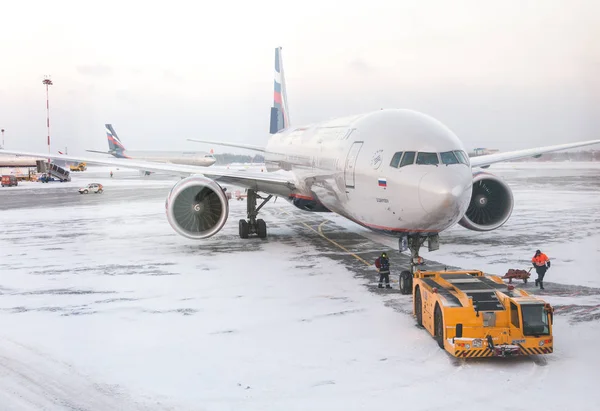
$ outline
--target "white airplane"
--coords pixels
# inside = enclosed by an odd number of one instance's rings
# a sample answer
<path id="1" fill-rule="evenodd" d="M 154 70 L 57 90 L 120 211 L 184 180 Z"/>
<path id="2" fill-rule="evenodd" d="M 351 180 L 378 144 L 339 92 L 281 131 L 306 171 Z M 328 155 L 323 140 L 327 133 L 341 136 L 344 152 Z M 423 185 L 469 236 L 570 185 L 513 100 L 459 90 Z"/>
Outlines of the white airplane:
<path id="1" fill-rule="evenodd" d="M 177 164 L 201 166 L 207 167 L 213 165 L 216 161 L 213 155 L 207 152 L 185 151 L 132 151 L 125 148 L 111 124 L 105 124 L 105 129 L 109 147 L 109 151 L 106 152 L 93 150 L 85 150 L 96 153 L 109 154 L 117 158 L 134 159 L 144 161 Z"/>
<path id="2" fill-rule="evenodd" d="M 239 219 L 239 236 L 244 239 L 254 234 L 263 239 L 267 236 L 266 222 L 257 217 L 262 206 L 274 196 L 284 197 L 297 207 L 308 212 L 334 212 L 374 231 L 398 237 L 401 251 L 410 250 L 413 268 L 421 261 L 419 250 L 426 240 L 431 251 L 439 249 L 438 234 L 457 223 L 470 230 L 488 231 L 497 229 L 509 219 L 513 209 L 513 197 L 510 187 L 496 176 L 477 169 L 499 162 L 600 143 L 594 140 L 502 153 L 498 153 L 469 158 L 462 143 L 450 129 L 430 116 L 406 109 L 386 109 L 299 127 L 291 127 L 290 122 L 280 48 L 276 48 L 274 104 L 271 110 L 270 137 L 266 147 L 244 144 L 202 141 L 208 143 L 249 149 L 264 153 L 267 172 L 207 169 L 195 166 L 144 162 L 127 160 L 126 167 L 136 169 L 170 173 L 186 177 L 174 185 L 166 199 L 166 215 L 171 226 L 179 234 L 191 239 L 206 239 L 220 231 L 228 217 L 229 207 L 227 199 L 220 184 L 225 183 L 247 188 L 247 219 Z M 94 164 L 126 166 L 119 159 L 99 159 L 61 156 L 5 150 L 9 154 L 69 159 Z M 409 293 L 411 272 L 401 274 L 401 287 Z M 263 202 L 257 206 L 258 198 Z"/>

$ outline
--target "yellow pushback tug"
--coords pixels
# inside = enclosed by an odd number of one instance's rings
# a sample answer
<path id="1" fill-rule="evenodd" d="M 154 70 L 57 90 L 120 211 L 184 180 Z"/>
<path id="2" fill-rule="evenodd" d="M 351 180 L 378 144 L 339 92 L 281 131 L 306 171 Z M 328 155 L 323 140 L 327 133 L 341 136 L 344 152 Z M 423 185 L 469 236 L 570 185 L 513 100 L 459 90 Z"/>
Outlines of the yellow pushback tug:
<path id="1" fill-rule="evenodd" d="M 412 280 L 414 312 L 418 324 L 423 326 L 437 341 L 439 346 L 454 356 L 461 358 L 522 356 L 553 353 L 552 325 L 553 317 L 553 308 L 548 304 L 511 285 L 504 284 L 499 276 L 486 276 L 480 271 L 416 271 Z"/>

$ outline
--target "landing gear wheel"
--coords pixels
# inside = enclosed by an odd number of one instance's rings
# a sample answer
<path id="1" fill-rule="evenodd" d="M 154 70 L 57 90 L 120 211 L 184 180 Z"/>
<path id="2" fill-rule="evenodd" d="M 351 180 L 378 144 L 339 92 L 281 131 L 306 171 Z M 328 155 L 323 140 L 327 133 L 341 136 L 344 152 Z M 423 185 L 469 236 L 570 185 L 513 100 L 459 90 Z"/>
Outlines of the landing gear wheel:
<path id="1" fill-rule="evenodd" d="M 414 308 L 417 324 L 422 327 L 422 301 L 421 296 L 420 289 L 418 286 L 415 291 Z"/>
<path id="2" fill-rule="evenodd" d="M 408 271 L 402 271 L 399 278 L 399 286 L 401 294 L 407 295 L 412 293 L 412 274 Z"/>
<path id="3" fill-rule="evenodd" d="M 249 234 L 249 226 L 247 221 L 243 219 L 240 219 L 239 222 L 239 236 L 244 239 L 248 238 Z"/>
<path id="4" fill-rule="evenodd" d="M 436 303 L 434 314 L 434 329 L 435 333 L 434 337 L 438 344 L 441 349 L 444 349 L 444 332 L 443 319 L 442 315 L 441 310 Z"/>
<path id="5" fill-rule="evenodd" d="M 267 229 L 265 221 L 261 219 L 257 219 L 256 223 L 257 225 L 256 229 L 258 237 L 261 238 L 266 238 L 267 236 Z"/>
<path id="6" fill-rule="evenodd" d="M 252 189 L 248 189 L 246 198 L 247 204 L 247 220 L 239 220 L 239 233 L 241 238 L 247 238 L 251 235 L 255 234 L 260 238 L 267 238 L 267 230 L 265 221 L 261 219 L 256 218 L 260 209 L 274 196 L 269 194 L 266 198 L 264 198 L 258 195 L 256 191 Z M 263 200 L 261 204 L 257 207 L 257 199 Z"/>

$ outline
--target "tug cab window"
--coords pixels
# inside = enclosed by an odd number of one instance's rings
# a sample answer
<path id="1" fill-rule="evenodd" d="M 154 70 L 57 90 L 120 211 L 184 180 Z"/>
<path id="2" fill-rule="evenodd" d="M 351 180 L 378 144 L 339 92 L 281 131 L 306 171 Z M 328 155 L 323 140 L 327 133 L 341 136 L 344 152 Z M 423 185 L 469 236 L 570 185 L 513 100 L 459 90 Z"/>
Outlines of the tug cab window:
<path id="1" fill-rule="evenodd" d="M 460 162 L 461 163 L 467 165 L 469 165 L 469 160 L 468 156 L 464 152 L 460 150 L 455 150 L 454 153 Z"/>
<path id="2" fill-rule="evenodd" d="M 419 152 L 417 156 L 416 164 L 421 165 L 438 165 L 439 161 L 437 153 Z"/>
<path id="3" fill-rule="evenodd" d="M 511 302 L 510 304 L 510 308 L 511 322 L 514 327 L 519 328 L 520 328 L 519 314 L 517 305 Z"/>
<path id="4" fill-rule="evenodd" d="M 548 315 L 543 305 L 536 304 L 534 305 L 523 305 L 521 306 L 523 321 L 523 335 L 528 336 L 549 335 Z"/>
<path id="5" fill-rule="evenodd" d="M 401 152 L 396 152 L 392 158 L 390 165 L 391 167 L 398 168 L 400 161 L 401 158 L 403 153 Z"/>
<path id="6" fill-rule="evenodd" d="M 401 167 L 408 165 L 412 165 L 414 163 L 416 152 L 405 152 L 401 162 L 400 164 L 400 168 Z"/>
<path id="7" fill-rule="evenodd" d="M 446 152 L 444 152 L 440 153 L 441 160 L 443 164 L 448 165 L 455 164 L 459 164 L 459 161 L 454 152 L 450 151 Z"/>

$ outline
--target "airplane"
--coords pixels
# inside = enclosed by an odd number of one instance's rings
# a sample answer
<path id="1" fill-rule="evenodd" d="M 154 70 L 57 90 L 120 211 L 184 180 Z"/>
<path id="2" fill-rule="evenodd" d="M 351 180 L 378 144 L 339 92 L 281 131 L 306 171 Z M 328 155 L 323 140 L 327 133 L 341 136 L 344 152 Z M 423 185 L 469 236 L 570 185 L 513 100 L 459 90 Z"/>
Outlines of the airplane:
<path id="1" fill-rule="evenodd" d="M 136 151 L 126 150 L 111 124 L 105 124 L 105 128 L 109 147 L 109 151 L 106 152 L 93 150 L 85 150 L 89 152 L 105 154 L 109 154 L 117 158 L 133 159 L 145 161 L 165 163 L 191 165 L 208 167 L 214 164 L 216 160 L 212 154 L 204 152 L 186 151 Z"/>
<path id="2" fill-rule="evenodd" d="M 411 274 L 422 261 L 419 251 L 426 241 L 430 252 L 439 249 L 439 233 L 457 224 L 474 231 L 492 231 L 504 225 L 512 214 L 514 201 L 510 187 L 501 178 L 480 169 L 499 162 L 539 156 L 545 153 L 598 144 L 600 139 L 485 155 L 469 158 L 461 141 L 447 126 L 426 114 L 406 109 L 384 109 L 299 127 L 291 125 L 287 99 L 281 48 L 275 48 L 274 99 L 270 114 L 270 137 L 266 146 L 199 140 L 194 141 L 253 150 L 263 153 L 267 172 L 208 169 L 190 165 L 162 164 L 131 160 L 126 161 L 128 168 L 169 173 L 184 177 L 173 186 L 165 202 L 167 220 L 175 232 L 189 239 L 198 240 L 208 238 L 218 233 L 227 221 L 229 205 L 221 184 L 230 184 L 247 189 L 247 218 L 238 220 L 239 237 L 267 237 L 267 224 L 257 216 L 264 204 L 274 197 L 282 197 L 305 212 L 334 212 L 370 230 L 398 238 L 400 252 L 410 251 L 411 269 L 400 274 L 401 292 L 410 293 L 412 280 Z M 104 165 L 124 165 L 117 159 L 97 159 L 77 157 L 53 156 Z M 50 157 L 40 154 L 4 150 L 7 154 Z"/>

